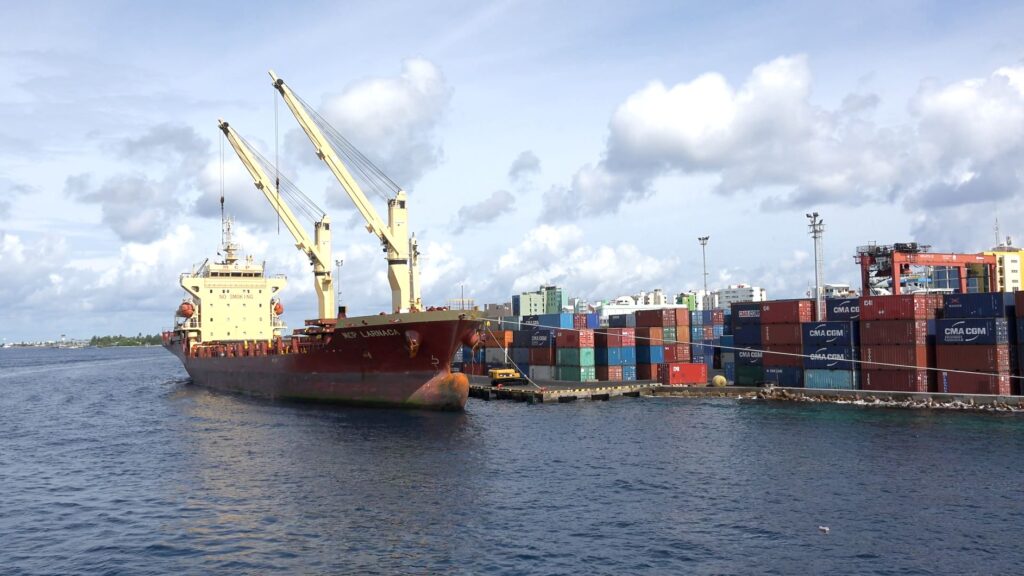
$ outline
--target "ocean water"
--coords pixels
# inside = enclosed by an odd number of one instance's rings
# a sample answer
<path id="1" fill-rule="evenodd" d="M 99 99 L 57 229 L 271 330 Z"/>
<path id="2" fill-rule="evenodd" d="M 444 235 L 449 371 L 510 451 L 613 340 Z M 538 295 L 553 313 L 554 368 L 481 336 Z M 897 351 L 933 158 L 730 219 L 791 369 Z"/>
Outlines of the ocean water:
<path id="1" fill-rule="evenodd" d="M 465 413 L 454 414 L 287 404 L 217 393 L 192 386 L 176 359 L 159 348 L 0 351 L 0 574 L 294 574 L 298 573 L 423 574 L 1019 574 L 1024 556 L 1024 417 L 744 402 L 733 400 L 635 399 L 556 405 L 532 405 L 471 400 Z"/>

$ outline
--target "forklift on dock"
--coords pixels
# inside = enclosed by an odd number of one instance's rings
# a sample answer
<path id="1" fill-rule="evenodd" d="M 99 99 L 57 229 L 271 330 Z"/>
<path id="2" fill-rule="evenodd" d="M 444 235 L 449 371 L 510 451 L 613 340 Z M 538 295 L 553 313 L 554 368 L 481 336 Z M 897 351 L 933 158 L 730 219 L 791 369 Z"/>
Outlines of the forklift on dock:
<path id="1" fill-rule="evenodd" d="M 518 385 L 525 385 L 528 383 L 526 378 L 515 368 L 493 368 L 488 371 L 488 375 L 491 381 L 491 386 Z"/>

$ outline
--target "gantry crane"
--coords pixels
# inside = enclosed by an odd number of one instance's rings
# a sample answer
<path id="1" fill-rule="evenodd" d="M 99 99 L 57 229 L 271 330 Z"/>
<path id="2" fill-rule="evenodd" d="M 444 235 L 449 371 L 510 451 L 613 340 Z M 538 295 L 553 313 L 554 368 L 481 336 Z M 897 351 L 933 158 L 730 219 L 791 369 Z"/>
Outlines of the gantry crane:
<path id="1" fill-rule="evenodd" d="M 415 237 L 410 238 L 408 227 L 407 196 L 405 191 L 387 177 L 308 106 L 271 69 L 269 73 L 277 90 L 316 149 L 317 156 L 325 162 L 367 223 L 367 230 L 379 238 L 384 248 L 388 264 L 388 277 L 392 292 L 392 308 L 394 312 L 422 310 L 419 282 L 418 250 Z M 360 176 L 383 182 L 393 195 L 386 196 L 388 208 L 388 223 L 383 222 L 367 198 L 362 188 L 324 131 L 329 132 Z"/>
<path id="2" fill-rule="evenodd" d="M 930 253 L 930 246 L 910 242 L 891 245 L 870 244 L 858 247 L 855 262 L 861 266 L 862 295 L 895 294 L 902 294 L 901 280 L 907 277 L 913 267 L 938 267 L 956 269 L 956 292 L 968 293 L 968 278 L 977 278 L 980 284 L 979 291 L 986 292 L 995 289 L 996 269 L 996 256 L 980 254 Z"/>
<path id="3" fill-rule="evenodd" d="M 296 241 L 296 247 L 307 255 L 313 267 L 315 286 L 318 302 L 318 319 L 337 319 L 331 271 L 332 253 L 330 223 L 329 217 L 306 199 L 307 203 L 317 211 L 312 213 L 320 218 L 314 222 L 314 239 L 310 239 L 291 209 L 281 196 L 280 177 L 272 180 L 263 167 L 268 163 L 260 161 L 261 157 L 247 145 L 247 144 L 227 122 L 218 119 L 219 127 L 251 175 L 256 186 L 272 206 Z"/>

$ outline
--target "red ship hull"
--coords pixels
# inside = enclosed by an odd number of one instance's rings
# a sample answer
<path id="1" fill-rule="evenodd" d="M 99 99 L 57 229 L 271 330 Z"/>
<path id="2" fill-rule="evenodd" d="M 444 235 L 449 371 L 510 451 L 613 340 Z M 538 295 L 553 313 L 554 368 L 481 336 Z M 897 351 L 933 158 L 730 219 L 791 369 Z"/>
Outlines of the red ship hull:
<path id="1" fill-rule="evenodd" d="M 186 347 L 180 338 L 169 337 L 164 345 L 181 359 L 193 382 L 204 387 L 271 398 L 364 405 L 453 410 L 463 410 L 468 396 L 468 380 L 464 374 L 450 372 L 451 358 L 462 343 L 472 344 L 481 322 L 467 313 L 440 311 L 345 319 L 339 319 L 337 327 L 320 331 L 314 328 L 311 335 L 303 338 L 302 346 L 286 344 L 283 350 L 267 349 L 244 343 L 203 343 Z"/>

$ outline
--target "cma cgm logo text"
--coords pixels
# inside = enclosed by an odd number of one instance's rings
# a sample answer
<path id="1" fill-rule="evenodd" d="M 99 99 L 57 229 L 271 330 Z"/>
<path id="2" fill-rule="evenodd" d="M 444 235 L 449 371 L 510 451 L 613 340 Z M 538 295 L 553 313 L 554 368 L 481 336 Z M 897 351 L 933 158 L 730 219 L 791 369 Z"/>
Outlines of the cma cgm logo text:
<path id="1" fill-rule="evenodd" d="M 823 324 L 809 330 L 809 336 L 814 337 L 822 337 L 834 339 L 844 336 L 846 332 L 842 329 L 837 329 L 835 328 L 831 329 L 825 328 Z"/>
<path id="2" fill-rule="evenodd" d="M 965 326 L 965 322 L 960 321 L 944 329 L 944 335 L 947 337 L 958 337 L 965 338 L 965 341 L 971 341 L 980 337 L 988 334 L 988 328 L 983 326 L 979 327 L 969 327 Z"/>

